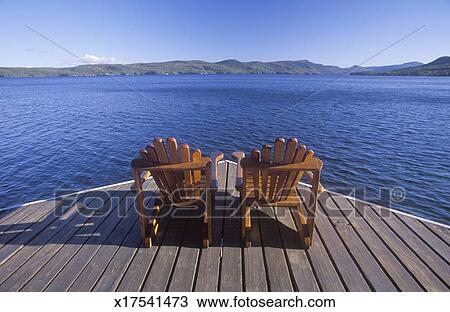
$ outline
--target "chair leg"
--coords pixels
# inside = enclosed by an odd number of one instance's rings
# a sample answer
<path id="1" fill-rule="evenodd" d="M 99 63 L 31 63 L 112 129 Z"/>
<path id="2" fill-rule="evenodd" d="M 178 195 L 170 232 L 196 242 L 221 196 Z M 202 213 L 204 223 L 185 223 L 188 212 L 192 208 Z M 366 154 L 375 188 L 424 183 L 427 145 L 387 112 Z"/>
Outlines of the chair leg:
<path id="1" fill-rule="evenodd" d="M 307 220 L 304 212 L 301 205 L 299 204 L 294 206 L 294 214 L 296 215 L 298 222 L 297 229 L 298 235 L 299 233 L 300 240 L 302 247 L 307 249 L 310 245 L 311 240 L 309 239 L 309 235 L 307 227 Z"/>
<path id="2" fill-rule="evenodd" d="M 208 222 L 208 238 L 210 245 L 213 241 L 213 219 L 212 219 L 214 211 L 215 211 L 215 192 L 211 192 L 211 201 L 209 206 L 208 217 L 209 215 Z"/>
<path id="3" fill-rule="evenodd" d="M 313 241 L 313 237 L 315 220 L 315 215 L 311 216 L 311 215 L 307 217 L 307 222 L 305 226 L 305 227 L 307 234 L 304 241 L 306 249 L 307 248 L 308 248 L 312 245 Z"/>
<path id="4" fill-rule="evenodd" d="M 245 208 L 245 204 L 242 200 L 242 194 L 240 194 L 239 206 L 238 206 L 240 218 L 241 224 L 241 240 L 244 241 L 245 239 L 245 220 L 244 218 L 245 214 L 244 210 Z"/>
<path id="5" fill-rule="evenodd" d="M 214 207 L 215 202 L 215 195 L 212 191 L 207 191 L 206 198 L 206 203 L 204 215 L 203 226 L 203 248 L 208 248 L 209 246 L 212 242 L 212 220 L 211 218 Z"/>
<path id="6" fill-rule="evenodd" d="M 309 249 L 310 246 L 311 248 L 312 242 L 312 237 L 306 237 L 304 241 L 304 245 L 305 249 Z"/>
<path id="7" fill-rule="evenodd" d="M 247 221 L 245 236 L 245 246 L 246 248 L 251 247 L 251 220 L 250 216 L 249 216 L 246 221 Z"/>
<path id="8" fill-rule="evenodd" d="M 208 238 L 208 226 L 209 228 L 208 221 L 206 220 L 204 220 L 203 225 L 203 244 L 203 248 L 209 248 L 209 244 L 210 242 Z M 206 215 L 205 213 L 205 217 L 206 219 Z"/>
<path id="9" fill-rule="evenodd" d="M 245 248 L 246 247 L 251 247 L 251 222 L 250 209 L 251 207 L 246 204 L 246 205 L 243 206 L 242 217 L 242 236 Z"/>
<path id="10" fill-rule="evenodd" d="M 157 216 L 160 212 L 161 208 L 161 204 L 162 204 L 160 199 L 156 199 L 154 205 L 152 213 L 152 216 L 148 225 L 148 235 L 143 244 L 147 247 L 151 247 L 155 244 L 159 226 L 158 218 Z"/>
<path id="11" fill-rule="evenodd" d="M 135 180 L 135 188 L 136 194 L 135 203 L 138 209 L 139 221 L 140 230 L 141 238 L 144 244 L 144 246 L 149 247 L 150 243 L 148 235 L 149 224 L 149 220 L 145 210 L 144 201 L 144 196 L 142 186 L 142 182 L 140 176 L 139 170 L 134 170 L 133 173 Z"/>
<path id="12" fill-rule="evenodd" d="M 321 187 L 320 180 L 320 170 L 313 173 L 313 178 L 311 191 L 309 199 L 308 210 L 307 221 L 306 219 L 307 236 L 305 239 L 306 248 L 310 247 L 312 244 L 313 235 L 315 223 L 315 219 L 317 206 L 318 202 L 319 187 Z"/>
<path id="13" fill-rule="evenodd" d="M 203 226 L 202 233 L 203 241 L 202 239 L 203 244 L 203 248 L 209 248 L 210 242 L 212 241 L 211 236 L 213 236 L 209 233 L 212 233 L 211 222 L 207 212 L 205 210 L 203 221 Z"/>

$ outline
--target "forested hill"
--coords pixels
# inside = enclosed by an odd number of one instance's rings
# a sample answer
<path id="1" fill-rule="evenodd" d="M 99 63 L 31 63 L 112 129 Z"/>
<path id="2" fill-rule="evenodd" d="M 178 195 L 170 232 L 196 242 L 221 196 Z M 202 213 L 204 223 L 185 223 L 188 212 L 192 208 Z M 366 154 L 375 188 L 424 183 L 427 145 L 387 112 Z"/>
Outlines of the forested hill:
<path id="1" fill-rule="evenodd" d="M 306 60 L 292 61 L 261 62 L 257 61 L 247 62 L 242 62 L 235 60 L 226 60 L 219 62 L 208 62 L 195 60 L 193 61 L 176 61 L 152 63 L 116 64 L 82 65 L 73 67 L 62 68 L 48 67 L 37 68 L 7 67 L 0 67 L 0 76 L 9 77 L 74 76 L 99 76 L 108 74 L 113 75 L 148 75 L 155 74 L 159 75 L 172 74 L 338 74 L 347 70 L 336 66 L 329 66 L 313 63 Z"/>
<path id="2" fill-rule="evenodd" d="M 356 73 L 356 74 L 371 75 L 378 75 L 401 76 L 450 76 L 450 56 L 443 56 L 429 63 L 411 67 L 392 70 L 382 71 L 365 71 Z"/>
<path id="3" fill-rule="evenodd" d="M 209 62 L 197 60 L 189 61 L 177 61 L 146 63 L 122 64 L 96 64 L 62 68 L 58 67 L 0 67 L 0 77 L 30 77 L 81 76 L 126 75 L 164 75 L 187 74 L 290 74 L 311 75 L 328 74 L 332 75 L 350 73 L 368 75 L 450 75 L 450 57 L 442 57 L 432 62 L 424 65 L 417 62 L 411 62 L 397 65 L 362 67 L 343 68 L 336 66 L 314 63 L 307 60 L 262 62 L 258 61 L 243 62 L 231 59 L 218 62 Z"/>

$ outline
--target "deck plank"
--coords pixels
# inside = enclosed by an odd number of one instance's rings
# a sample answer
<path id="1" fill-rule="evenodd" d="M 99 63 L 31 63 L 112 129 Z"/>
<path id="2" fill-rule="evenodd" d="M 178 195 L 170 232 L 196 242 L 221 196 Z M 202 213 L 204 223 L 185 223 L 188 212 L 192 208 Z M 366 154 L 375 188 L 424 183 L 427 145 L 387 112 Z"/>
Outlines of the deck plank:
<path id="1" fill-rule="evenodd" d="M 447 246 L 450 246 L 450 229 L 446 227 L 437 225 L 433 223 L 420 220 L 422 221 L 419 222 L 421 222 L 434 233 L 439 237 L 440 237 L 445 244 L 447 244 Z"/>
<path id="2" fill-rule="evenodd" d="M 168 287 L 172 270 L 176 262 L 176 258 L 185 232 L 186 223 L 186 219 L 182 218 L 172 218 L 168 229 L 159 249 L 153 264 L 143 285 L 142 291 L 166 291 L 167 287 Z"/>
<path id="3" fill-rule="evenodd" d="M 5 221 L 21 211 L 21 210 L 29 208 L 33 205 L 39 205 L 42 203 L 40 202 L 38 203 L 20 206 L 18 207 L 12 208 L 6 209 L 8 208 L 2 208 L 4 209 L 0 210 L 0 224 L 4 221 Z"/>
<path id="4" fill-rule="evenodd" d="M 158 220 L 159 224 L 158 232 L 156 238 L 155 244 L 149 248 L 138 248 L 136 254 L 128 266 L 126 271 L 116 290 L 119 291 L 140 291 L 151 267 L 167 231 L 170 220 L 170 215 L 167 214 L 168 208 L 161 208 L 160 216 Z"/>
<path id="5" fill-rule="evenodd" d="M 75 224 L 79 221 L 72 221 L 78 215 L 72 212 L 72 214 L 61 217 L 44 230 L 41 232 L 25 245 L 20 248 L 17 245 L 15 250 L 10 250 L 11 253 L 4 256 L 6 258 L 0 267 L 0 285 L 13 273 L 44 247 L 51 243 L 56 241 L 56 235 L 59 235 L 64 228 L 68 228 L 71 224 Z M 77 205 L 81 205 L 81 202 L 85 196 L 82 195 L 76 203 L 75 202 L 71 211 L 75 211 Z M 58 236 L 58 241 L 62 237 Z"/>
<path id="6" fill-rule="evenodd" d="M 293 220 L 292 213 L 290 208 L 285 208 L 281 209 L 275 209 L 278 222 L 280 222 L 280 231 L 283 244 L 286 251 L 287 260 L 292 276 L 295 291 L 319 291 L 319 286 L 312 267 L 307 255 L 307 251 L 302 248 L 299 235 L 298 234 L 297 229 Z"/>
<path id="7" fill-rule="evenodd" d="M 327 217 L 321 212 L 320 208 L 319 206 L 316 215 L 316 225 L 317 231 L 321 238 L 333 262 L 336 266 L 339 273 L 346 287 L 349 291 L 369 291 L 371 290 L 368 284 L 356 263 L 347 249 L 344 243 L 340 238 Z M 300 191 L 305 202 L 309 202 L 309 192 L 305 192 L 302 188 Z"/>
<path id="8" fill-rule="evenodd" d="M 120 219 L 111 235 L 109 235 L 101 246 L 91 258 L 74 281 L 70 281 L 71 284 L 69 288 L 70 291 L 92 291 L 97 282 L 100 278 L 111 260 L 112 259 L 132 228 L 137 222 L 137 213 L 134 204 L 132 204 L 126 215 Z M 131 204 L 127 203 L 128 207 Z M 132 197 L 134 197 L 133 193 Z"/>
<path id="9" fill-rule="evenodd" d="M 134 218 L 134 225 L 109 263 L 103 272 L 100 278 L 93 289 L 93 291 L 98 291 L 102 292 L 109 291 L 115 291 L 119 284 L 129 264 L 132 260 L 137 250 L 141 244 L 140 230 L 137 218 Z"/>
<path id="10" fill-rule="evenodd" d="M 437 236 L 428 228 L 420 221 L 412 217 L 405 216 L 400 214 L 396 214 L 398 218 L 402 221 L 413 231 L 428 245 L 449 265 L 450 257 L 450 247 L 442 241 L 442 239 Z"/>
<path id="11" fill-rule="evenodd" d="M 375 213 L 367 204 L 359 201 L 355 201 L 352 203 L 360 215 L 364 218 L 383 240 L 390 249 L 401 261 L 409 271 L 413 273 L 414 277 L 418 280 L 425 289 L 431 291 L 444 291 L 448 289 L 433 273 L 412 251 L 408 246 L 404 244 L 386 224 Z"/>
<path id="12" fill-rule="evenodd" d="M 235 189 L 236 167 L 235 165 L 228 163 L 228 171 L 226 191 L 231 197 L 230 199 L 232 207 L 225 212 L 224 213 L 225 217 L 224 221 L 222 259 L 220 270 L 220 282 L 219 291 L 243 291 L 243 285 L 242 248 L 240 231 L 241 227 L 240 218 L 236 217 L 231 217 L 231 213 L 237 208 L 239 195 Z"/>
<path id="13" fill-rule="evenodd" d="M 260 219 L 261 237 L 263 245 L 264 255 L 266 261 L 266 265 L 269 284 L 269 289 L 272 291 L 293 291 L 293 287 L 290 276 L 288 265 L 287 265 L 284 251 L 276 219 L 275 214 L 273 209 L 269 207 L 262 207 L 261 211 L 263 215 Z"/>
<path id="14" fill-rule="evenodd" d="M 409 247 L 418 258 L 420 258 L 427 267 L 434 272 L 435 276 L 439 278 L 445 285 L 448 289 L 450 281 L 450 266 L 426 244 L 412 231 L 407 226 L 403 224 L 397 216 L 392 211 L 389 215 L 389 210 L 373 205 L 369 205 L 376 213 L 402 241 L 405 244 Z M 383 215 L 388 211 L 388 217 Z"/>
<path id="15" fill-rule="evenodd" d="M 188 220 L 187 225 L 186 234 L 183 240 L 176 264 L 173 271 L 168 291 L 184 292 L 193 291 L 194 281 L 199 257 L 202 246 L 202 220 L 199 218 Z"/>
<path id="16" fill-rule="evenodd" d="M 93 191 L 81 197 L 89 196 L 93 199 L 89 201 L 78 202 L 77 212 L 74 218 L 64 226 L 64 230 L 61 231 L 61 235 L 53 236 L 54 240 L 50 242 L 48 242 L 19 268 L 7 279 L 0 285 L 0 289 L 4 289 L 9 291 L 18 290 L 33 278 L 47 262 L 53 258 L 64 245 L 68 241 L 81 229 L 89 222 L 97 209 L 93 208 L 89 205 L 94 202 L 94 197 L 99 201 L 107 202 L 109 197 L 114 195 L 116 191 L 111 191 L 111 195 L 108 195 L 109 192 L 100 191 L 102 192 Z M 79 211 L 83 211 L 83 213 L 79 213 Z"/>
<path id="17" fill-rule="evenodd" d="M 76 209 L 74 202 L 83 200 L 83 194 L 79 198 L 77 194 L 77 198 L 66 198 L 64 202 L 49 201 L 47 205 L 42 206 L 44 215 L 40 215 L 40 218 L 36 219 L 36 213 L 31 213 L 30 219 L 23 219 L 27 222 L 15 224 L 19 227 L 23 227 L 15 234 L 13 230 L 14 227 L 8 228 L 12 235 L 8 235 L 8 233 L 4 233 L 0 234 L 0 265 L 7 261 L 11 257 L 25 246 L 36 237 L 45 237 L 45 234 L 39 234 L 43 231 L 46 230 L 50 225 L 52 229 L 56 230 L 57 226 L 54 224 L 62 220 L 62 226 L 67 222 L 67 218 L 73 217 Z M 52 212 L 57 210 L 55 209 L 60 209 L 61 215 L 54 215 Z M 31 245 L 35 243 L 34 241 Z"/>
<path id="18" fill-rule="evenodd" d="M 290 208 L 252 210 L 252 248 L 243 248 L 240 236 L 240 218 L 223 218 L 222 214 L 229 215 L 240 202 L 235 187 L 236 165 L 230 162 L 222 162 L 219 166 L 219 190 L 217 194 L 214 224 L 214 237 L 210 248 L 202 250 L 200 218 L 172 218 L 163 212 L 155 247 L 142 248 L 134 201 L 134 194 L 129 192 L 130 183 L 90 190 L 75 195 L 75 202 L 70 198 L 44 201 L 18 208 L 11 212 L 0 213 L 0 291 L 29 290 L 62 291 L 217 291 L 343 291 L 347 290 L 404 291 L 440 290 L 449 291 L 450 269 L 450 233 L 448 228 L 367 203 L 352 201 L 336 193 L 328 192 L 320 195 L 313 244 L 307 251 L 301 248 L 296 230 L 298 221 Z M 150 180 L 143 186 L 149 190 L 157 190 L 154 181 Z M 63 212 L 62 216 L 52 214 L 55 205 Z M 108 204 L 109 198 L 118 195 L 113 205 Z M 129 212 L 120 218 L 116 211 Z M 95 196 L 106 199 L 102 204 Z M 230 202 L 232 207 L 224 210 Z"/>
<path id="19" fill-rule="evenodd" d="M 337 272 L 335 267 L 332 262 L 324 246 L 323 242 L 319 236 L 315 235 L 313 239 L 312 246 L 305 252 L 309 257 L 311 265 L 319 285 L 321 291 L 332 292 L 342 292 L 346 291 L 344 285 Z M 297 219 L 295 215 L 294 219 L 297 225 L 299 224 Z"/>
<path id="20" fill-rule="evenodd" d="M 10 213 L 3 215 L 1 215 L 0 220 L 0 232 L 5 232 L 8 228 L 5 226 L 9 225 L 11 226 L 18 223 L 24 219 L 31 217 L 35 214 L 41 215 L 46 212 L 51 211 L 44 209 L 40 209 L 44 206 L 50 206 L 50 210 L 51 209 L 50 202 L 57 202 L 61 200 L 59 199 L 52 200 L 46 201 L 36 203 L 14 209 Z"/>
<path id="21" fill-rule="evenodd" d="M 130 197 L 133 197 L 132 193 L 127 193 L 120 201 L 115 213 L 110 214 L 107 218 L 97 230 L 97 235 L 92 235 L 76 254 L 50 283 L 45 290 L 48 291 L 54 291 L 63 290 L 67 291 L 72 284 L 77 278 L 101 247 L 111 235 L 117 235 L 115 231 L 116 226 L 121 220 L 117 214 L 124 215 L 133 207 Z"/>
<path id="22" fill-rule="evenodd" d="M 328 193 L 324 192 L 319 197 L 319 201 L 318 212 L 321 214 L 325 212 L 324 217 L 330 221 L 333 227 L 337 232 L 340 237 L 351 253 L 356 263 L 360 268 L 364 274 L 374 291 L 396 291 L 397 289 L 385 273 L 376 260 L 358 236 L 350 224 L 345 218 L 330 197 Z"/>
<path id="23" fill-rule="evenodd" d="M 403 265 L 378 236 L 374 230 L 369 225 L 360 215 L 356 214 L 354 208 L 348 200 L 341 195 L 333 193 L 329 193 L 329 195 L 334 201 L 341 212 L 353 227 L 356 232 L 366 245 L 371 252 L 378 260 L 392 280 L 401 291 L 422 291 L 422 288 Z"/>
<path id="24" fill-rule="evenodd" d="M 89 192 L 100 190 L 111 190 L 115 189 L 121 185 L 129 183 L 121 183 L 117 185 L 108 185 L 103 187 L 99 187 L 94 189 L 88 190 L 62 195 L 55 198 L 45 200 L 41 200 L 22 205 L 18 207 L 7 209 L 0 209 L 0 226 L 6 222 L 13 224 L 18 223 L 21 218 L 29 216 L 33 214 L 37 211 L 41 211 L 45 210 L 44 206 L 48 205 L 49 203 L 53 202 L 53 207 L 55 207 L 63 200 L 69 198 L 78 198 L 84 195 Z M 0 232 L 2 232 L 1 227 Z"/>
<path id="25" fill-rule="evenodd" d="M 251 248 L 244 248 L 244 257 L 245 291 L 252 292 L 259 292 L 268 291 L 267 279 L 267 275 L 264 261 L 264 257 L 262 244 L 261 237 L 259 221 L 259 215 L 255 213 L 258 211 L 251 211 L 252 222 L 251 239 Z"/>
<path id="26" fill-rule="evenodd" d="M 198 269 L 197 278 L 195 284 L 195 291 L 205 292 L 206 291 L 217 291 L 219 286 L 219 276 L 222 251 L 223 217 L 223 211 L 225 204 L 225 190 L 227 178 L 227 162 L 221 162 L 218 167 L 218 189 L 215 200 L 215 207 L 213 225 L 213 241 L 210 247 L 207 249 L 202 250 Z"/>
<path id="27" fill-rule="evenodd" d="M 119 206 L 119 201 L 112 200 L 114 196 L 123 197 L 129 192 L 127 191 L 116 195 L 108 196 L 107 194 L 106 200 L 97 199 L 96 198 L 89 204 L 96 210 L 88 222 L 84 223 L 74 235 L 66 242 L 63 245 L 51 259 L 22 287 L 22 291 L 43 291 L 48 285 L 59 273 L 65 266 L 72 259 L 88 240 L 90 238 L 95 234 L 102 235 L 102 231 L 107 230 L 109 227 L 114 226 L 115 219 L 117 221 L 116 212 Z M 98 200 L 100 203 L 94 203 Z"/>
<path id="28" fill-rule="evenodd" d="M 12 217 L 2 222 L 0 226 L 0 250 L 9 247 L 16 246 L 20 246 L 24 244 L 36 235 L 50 223 L 58 218 L 52 214 L 59 206 L 63 204 L 64 200 L 53 200 L 42 204 L 37 211 L 32 211 L 27 215 L 18 217 L 18 215 Z M 1 251 L 0 263 L 4 262 L 3 254 L 7 253 L 8 254 L 13 252 L 7 251 Z M 67 201 L 71 201 L 68 198 Z"/>
<path id="29" fill-rule="evenodd" d="M 332 261 L 326 249 L 323 241 L 319 235 L 314 235 L 312 241 L 312 245 L 306 252 L 318 284 L 321 291 L 340 292 L 346 291 L 345 285 L 339 274 L 335 265 Z M 292 207 L 291 212 L 297 230 L 300 224 L 299 215 L 294 212 Z M 302 200 L 301 206 L 306 212 L 306 208 Z M 317 226 L 314 227 L 314 232 L 317 232 Z"/>

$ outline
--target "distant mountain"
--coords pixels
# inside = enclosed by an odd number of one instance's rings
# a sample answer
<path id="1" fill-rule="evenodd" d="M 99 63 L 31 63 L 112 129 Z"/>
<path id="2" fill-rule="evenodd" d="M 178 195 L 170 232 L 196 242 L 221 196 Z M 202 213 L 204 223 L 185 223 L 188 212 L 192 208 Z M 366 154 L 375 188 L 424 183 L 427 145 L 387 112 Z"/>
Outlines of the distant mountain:
<path id="1" fill-rule="evenodd" d="M 373 73 L 377 73 L 389 71 L 415 67 L 423 65 L 423 63 L 419 62 L 409 62 L 405 63 L 396 65 L 376 66 L 365 67 L 361 67 L 361 70 L 357 70 L 352 73 L 353 74 L 357 74 L 366 73 L 364 74 Z"/>
<path id="2" fill-rule="evenodd" d="M 429 63 L 411 67 L 377 72 L 372 71 L 356 73 L 358 74 L 379 75 L 402 76 L 450 76 L 450 56 L 443 56 Z"/>
<path id="3" fill-rule="evenodd" d="M 0 68 L 0 76 L 9 77 L 31 77 L 54 76 L 99 76 L 107 74 L 112 75 L 146 75 L 155 74 L 159 75 L 174 74 L 338 74 L 343 73 L 347 70 L 336 66 L 330 66 L 314 63 L 306 60 L 292 61 L 258 62 L 260 61 L 245 62 L 241 62 L 237 60 L 230 59 L 214 63 L 196 60 L 190 61 L 176 61 L 152 63 L 118 64 L 82 65 L 73 67 L 61 68 L 44 67 L 42 68 L 27 68 L 17 67 L 13 68 L 5 67 Z"/>
<path id="4" fill-rule="evenodd" d="M 199 60 L 125 64 L 111 64 L 83 65 L 63 68 L 47 67 L 26 68 L 24 67 L 0 67 L 0 77 L 27 77 L 84 76 L 123 75 L 165 75 L 188 74 L 288 74 L 311 75 L 327 74 L 332 75 L 340 75 L 352 72 L 352 74 L 362 74 L 367 75 L 392 73 L 397 71 L 410 70 L 430 65 L 434 62 L 424 65 L 418 62 L 412 62 L 396 65 L 383 66 L 361 67 L 354 66 L 349 68 L 343 68 L 336 66 L 314 63 L 307 60 L 262 62 L 258 61 L 243 62 L 233 59 L 229 59 L 218 62 L 208 62 Z M 432 66 L 446 66 L 439 63 Z"/>
<path id="5" fill-rule="evenodd" d="M 425 65 L 428 65 L 426 66 L 446 65 L 450 64 L 450 56 L 443 56 L 439 58 Z"/>

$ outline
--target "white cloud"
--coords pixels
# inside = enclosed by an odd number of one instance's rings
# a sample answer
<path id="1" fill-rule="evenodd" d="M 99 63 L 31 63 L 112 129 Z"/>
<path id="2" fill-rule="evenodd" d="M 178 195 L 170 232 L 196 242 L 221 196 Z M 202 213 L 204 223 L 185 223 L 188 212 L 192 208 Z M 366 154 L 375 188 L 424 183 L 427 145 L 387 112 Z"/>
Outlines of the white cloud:
<path id="1" fill-rule="evenodd" d="M 85 54 L 83 57 L 83 59 L 87 62 L 91 64 L 111 64 L 124 63 L 120 61 L 119 59 L 112 57 L 107 57 L 99 56 L 92 54 Z"/>

